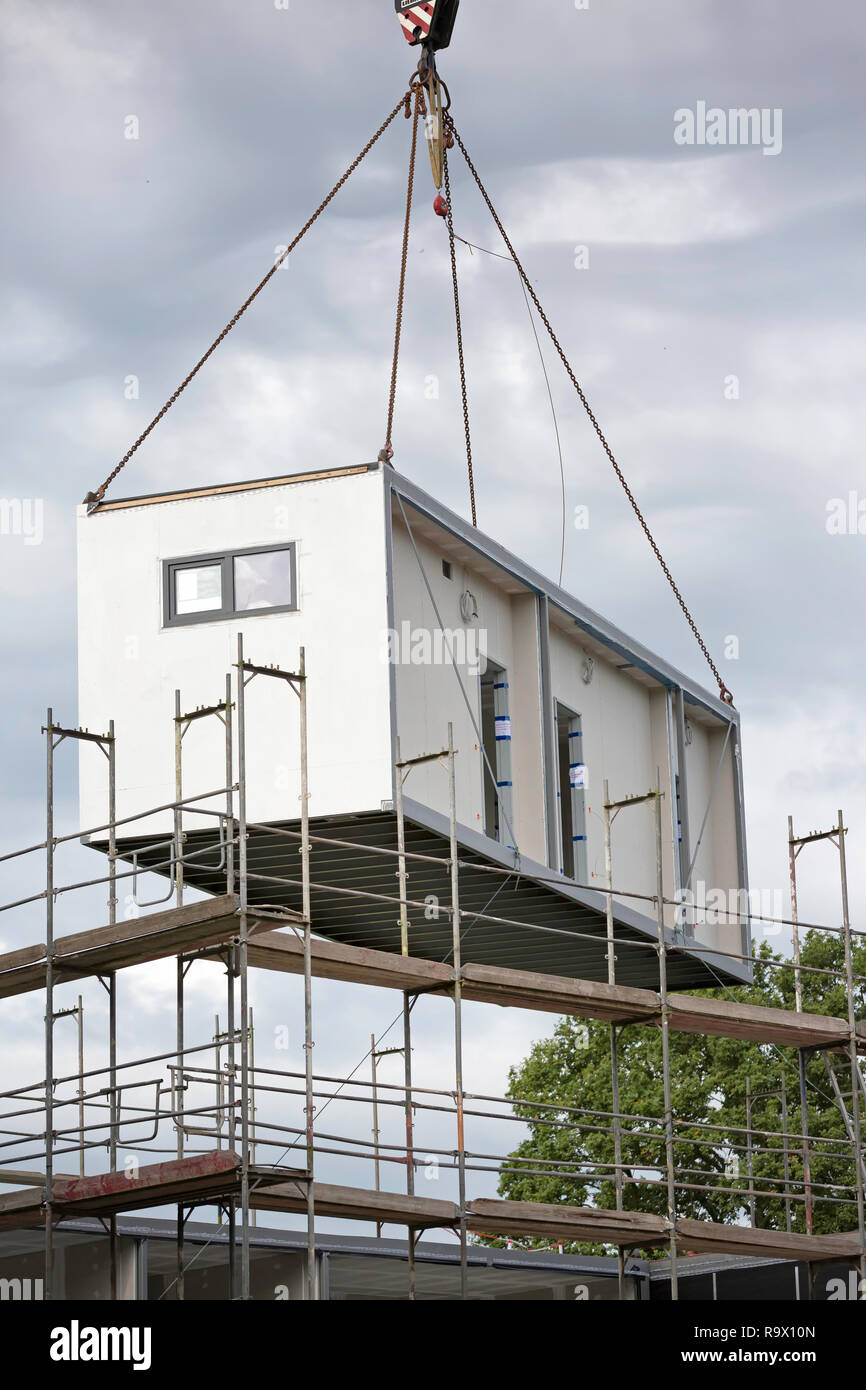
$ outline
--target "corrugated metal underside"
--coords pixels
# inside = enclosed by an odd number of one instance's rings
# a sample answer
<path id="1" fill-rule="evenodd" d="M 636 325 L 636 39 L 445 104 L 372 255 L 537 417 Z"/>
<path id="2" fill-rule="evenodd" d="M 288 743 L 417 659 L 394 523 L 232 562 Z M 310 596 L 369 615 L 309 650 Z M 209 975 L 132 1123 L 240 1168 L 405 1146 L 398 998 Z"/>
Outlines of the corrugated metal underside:
<path id="1" fill-rule="evenodd" d="M 529 875 L 489 873 L 493 861 L 461 845 L 460 896 L 463 960 L 589 980 L 607 980 L 606 925 L 603 911 L 577 902 Z M 397 850 L 395 815 L 385 812 L 322 820 L 312 822 L 312 916 L 315 934 L 354 945 L 398 954 L 401 950 L 396 859 L 393 854 L 375 851 Z M 433 864 L 409 858 L 409 900 L 420 905 L 410 908 L 409 955 L 445 962 L 453 957 L 449 912 L 434 913 L 436 901 L 443 910 L 451 906 L 447 837 L 407 819 L 406 852 L 435 858 Z M 283 905 L 301 911 L 299 837 L 250 828 L 248 843 L 249 902 L 253 905 Z M 647 918 L 647 934 L 616 921 L 617 950 L 616 983 L 658 988 L 658 973 L 652 922 Z M 685 950 L 669 949 L 668 984 L 679 989 L 717 986 L 724 975 Z M 214 894 L 226 892 L 225 870 L 216 868 L 220 854 L 216 851 L 185 860 L 184 876 L 189 885 Z M 117 845 L 124 859 L 138 849 L 140 866 L 152 866 L 165 857 L 165 851 L 148 848 L 149 841 L 124 840 Z M 207 831 L 187 833 L 184 854 L 193 856 L 215 842 Z M 297 822 L 276 823 L 274 829 L 297 833 Z M 506 920 L 494 922 L 477 920 L 480 913 Z M 323 839 L 353 843 L 322 844 Z"/>

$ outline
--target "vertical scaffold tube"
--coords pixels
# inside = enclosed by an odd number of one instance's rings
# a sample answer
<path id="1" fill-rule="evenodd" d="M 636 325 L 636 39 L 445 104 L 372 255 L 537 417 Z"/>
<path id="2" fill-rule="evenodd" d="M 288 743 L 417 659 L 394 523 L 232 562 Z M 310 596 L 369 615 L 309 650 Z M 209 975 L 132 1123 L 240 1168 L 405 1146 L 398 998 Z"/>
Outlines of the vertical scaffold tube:
<path id="1" fill-rule="evenodd" d="M 450 860 L 454 982 L 453 989 L 455 1015 L 455 1098 L 457 1111 L 460 1253 L 460 1278 L 461 1300 L 468 1297 L 467 1223 L 466 1214 L 466 1169 L 464 1113 L 463 1049 L 462 1044 L 461 917 L 459 899 L 459 878 L 457 832 L 455 751 L 453 743 L 453 724 L 448 724 L 449 825 L 450 829 Z"/>
<path id="2" fill-rule="evenodd" d="M 250 1299 L 250 1219 L 249 1130 L 249 1067 L 248 1004 L 248 905 L 245 686 L 243 635 L 239 633 L 237 671 L 238 769 L 238 812 L 240 924 L 237 951 L 237 967 L 240 980 L 240 1040 L 241 1100 L 241 1287 L 240 1296 L 242 1302 Z"/>
<path id="3" fill-rule="evenodd" d="M 843 812 L 838 810 L 838 849 L 839 847 L 847 1005 L 848 1013 L 850 1070 L 852 1098 L 851 1125 L 860 1253 L 861 1298 L 866 1297 L 866 1234 L 864 1191 L 864 1170 L 861 1133 L 861 1077 L 858 1053 L 859 1039 L 857 1029 L 853 951 L 848 892 L 847 861 Z"/>
<path id="4" fill-rule="evenodd" d="M 405 845 L 405 825 L 403 791 L 404 785 L 404 772 L 401 760 L 401 744 L 398 736 L 395 745 L 395 806 L 397 823 L 398 877 L 400 904 L 399 924 L 402 956 L 409 957 L 408 882 Z M 405 992 L 403 1002 L 404 1094 L 406 1148 L 406 1181 L 407 1195 L 413 1196 L 415 1191 L 413 1114 L 412 1105 L 411 1014 L 411 997 Z M 412 1227 L 407 1227 L 407 1244 L 409 1300 L 414 1301 L 416 1297 L 416 1275 L 414 1231 Z"/>
<path id="5" fill-rule="evenodd" d="M 314 1104 L 312 998 L 312 968 L 309 799 L 307 685 L 305 649 L 301 647 L 299 675 L 300 721 L 302 903 L 304 926 L 305 1092 L 307 1151 L 307 1209 L 308 1267 L 307 1272 L 308 1298 L 314 1301 L 317 1297 L 314 1186 Z"/>
<path id="6" fill-rule="evenodd" d="M 55 1297 L 54 1282 L 53 1178 L 53 1095 L 54 959 L 54 762 L 53 712 L 49 707 L 47 711 L 46 742 L 46 977 L 45 1038 L 45 1257 L 44 1298 L 49 1301 Z"/>
<path id="7" fill-rule="evenodd" d="M 667 957 L 664 916 L 663 853 L 661 802 L 662 798 L 660 774 L 659 773 L 654 800 L 655 813 L 657 885 L 656 893 L 662 1052 L 668 1219 L 670 1224 L 671 1296 L 673 1301 L 678 1301 L 677 1241 L 676 1234 L 676 1192 L 674 1130 L 670 1062 L 669 1012 L 667 982 Z"/>

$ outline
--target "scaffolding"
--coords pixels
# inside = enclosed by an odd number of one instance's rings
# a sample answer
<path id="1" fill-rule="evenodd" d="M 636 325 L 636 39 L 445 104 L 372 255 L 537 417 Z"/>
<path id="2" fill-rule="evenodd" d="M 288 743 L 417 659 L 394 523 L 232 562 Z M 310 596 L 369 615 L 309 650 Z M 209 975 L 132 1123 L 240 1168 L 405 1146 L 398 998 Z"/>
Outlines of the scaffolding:
<path id="1" fill-rule="evenodd" d="M 44 1075 L 0 1093 L 0 1183 L 0 1227 L 44 1230 L 45 1298 L 57 1297 L 55 1234 L 64 1221 L 90 1214 L 102 1219 L 109 1242 L 111 1298 L 118 1298 L 118 1214 L 161 1204 L 177 1208 L 177 1272 L 166 1293 L 183 1301 L 189 1264 L 183 1229 L 196 1207 L 215 1206 L 228 1230 L 229 1297 L 251 1299 L 251 1234 L 257 1210 L 301 1215 L 306 1222 L 305 1298 L 317 1300 L 316 1217 L 399 1225 L 408 1231 L 407 1298 L 416 1298 L 415 1250 L 425 1230 L 452 1230 L 460 1249 L 460 1297 L 469 1298 L 467 1250 L 473 1237 L 591 1242 L 617 1248 L 621 1297 L 628 1251 L 663 1249 L 670 1255 L 672 1298 L 677 1299 L 677 1261 L 683 1252 L 720 1252 L 856 1264 L 866 1291 L 862 1122 L 866 1025 L 857 1015 L 866 978 L 855 971 L 855 932 L 849 914 L 844 818 L 832 830 L 797 839 L 789 822 L 792 905 L 792 930 L 792 960 L 771 960 L 747 953 L 730 957 L 787 973 L 795 981 L 793 1010 L 668 990 L 668 960 L 687 946 L 684 932 L 667 924 L 662 875 L 662 785 L 614 803 L 604 794 L 608 977 L 604 983 L 472 962 L 471 929 L 476 919 L 497 923 L 496 914 L 461 911 L 457 800 L 458 756 L 450 724 L 439 750 L 407 760 L 394 748 L 396 848 L 358 843 L 350 847 L 393 859 L 397 891 L 386 899 L 400 924 L 400 955 L 316 937 L 310 908 L 316 847 L 338 843 L 310 827 L 307 745 L 307 671 L 303 649 L 294 672 L 249 661 L 239 636 L 236 662 L 216 703 L 187 712 L 177 691 L 174 710 L 175 799 L 118 820 L 115 728 L 100 735 L 46 721 L 46 816 L 44 841 L 0 856 L 0 865 L 34 856 L 44 860 L 44 889 L 0 907 L 1 912 L 38 907 L 44 911 L 45 940 L 0 955 L 0 999 L 45 991 Z M 494 1004 L 606 1023 L 610 1042 L 611 1107 L 603 1109 L 469 1092 L 465 1087 L 463 1014 L 466 1003 Z M 678 1117 L 673 1100 L 671 1037 L 682 1032 L 794 1050 L 799 1090 L 789 1093 L 784 1066 L 772 1088 L 745 1088 L 745 1126 Z M 299 827 L 252 824 L 247 815 L 246 735 L 248 687 L 256 680 L 279 681 L 298 703 Z M 401 997 L 399 1046 L 385 1048 L 374 1033 L 367 1056 L 372 1075 L 329 1076 L 314 1069 L 313 981 L 318 978 L 393 990 Z M 173 1045 L 157 1053 L 118 1061 L 117 972 L 172 957 L 176 963 L 176 1031 Z M 613 881 L 612 825 L 624 811 L 655 818 L 657 940 L 645 942 L 615 936 L 612 899 L 629 895 Z M 796 896 L 796 857 L 805 844 L 828 839 L 840 853 L 842 925 L 815 927 L 843 944 L 842 969 L 803 964 Z M 254 1056 L 249 979 L 259 969 L 303 978 L 303 1069 L 261 1066 Z M 55 753 L 65 741 L 91 744 L 107 761 L 107 820 L 102 826 L 55 834 Z M 447 855 L 420 854 L 407 848 L 404 787 L 420 764 L 439 766 L 448 784 L 450 834 Z M 626 1027 L 659 1030 L 664 1113 L 630 1113 L 620 1106 L 621 1040 Z M 447 998 L 453 1010 L 453 1087 L 421 1085 L 413 1063 L 412 1012 L 420 997 Z M 226 1024 L 200 1043 L 186 1036 L 186 976 L 199 963 L 222 965 L 226 974 Z M 55 991 L 66 982 L 98 979 L 108 996 L 108 1065 L 85 1067 L 82 998 L 75 1009 L 56 1009 Z M 184 740 L 210 719 L 224 726 L 223 785 L 190 797 L 184 788 Z M 511 1174 L 582 1184 L 595 1198 L 584 1206 L 491 1198 L 474 1190 Z M 95 834 L 106 837 L 107 873 L 83 882 L 59 884 L 55 864 L 58 847 Z M 169 885 L 163 898 L 140 901 L 140 851 L 124 851 L 122 836 L 133 823 L 170 815 L 173 830 L 148 846 L 147 874 L 157 869 Z M 74 891 L 107 888 L 107 923 L 69 936 L 56 934 L 57 902 Z M 820 1055 L 844 1127 L 842 1136 L 821 1134 L 810 1120 L 808 1061 Z M 298 852 L 299 874 L 254 873 L 246 859 L 252 829 Z M 444 961 L 412 956 L 413 921 L 433 909 L 451 923 L 451 948 Z M 609 1141 L 611 1158 L 551 1159 L 541 1145 L 527 1152 L 526 1133 Z M 617 983 L 617 956 L 623 950 L 650 950 L 657 955 L 659 989 Z M 803 978 L 809 972 L 832 979 L 844 993 L 844 1015 L 805 1011 Z M 736 1198 L 737 1220 L 724 1222 L 688 1218 L 681 1210 L 684 1194 Z M 73 1013 L 79 1026 L 78 1070 L 58 1076 L 53 1042 L 57 1022 Z M 215 853 L 225 892 L 191 900 L 184 872 Z M 473 1147 L 469 1131 L 478 1122 L 524 1135 L 520 1153 Z M 301 910 L 250 902 L 250 890 L 270 884 L 300 889 Z M 345 1186 L 319 1177 L 332 1161 L 361 1163 L 375 1186 Z M 412 898 L 412 869 L 417 861 L 442 877 L 435 905 Z M 420 1195 L 415 1175 L 433 1167 L 454 1185 L 450 1199 Z M 215 823 L 211 844 L 191 849 L 185 826 L 193 815 Z M 784 1230 L 757 1225 L 761 1199 L 783 1204 Z M 856 1228 L 840 1233 L 817 1233 L 838 1208 L 856 1212 Z M 363 1121 L 336 1133 L 322 1119 L 335 1104 Z M 384 1080 L 376 1064 L 390 1054 L 403 1056 L 403 1080 Z M 652 1188 L 662 1195 L 663 1212 L 635 1208 L 633 1192 Z M 120 883 L 130 885 L 135 916 L 118 918 Z M 514 872 L 491 864 L 491 900 Z M 382 1190 L 381 1171 L 399 1174 L 404 1192 Z M 339 890 L 359 900 L 382 897 L 357 884 Z M 108 1171 L 87 1171 L 86 1160 L 104 1149 Z M 399 1133 L 384 1141 L 381 1116 L 395 1115 Z M 768 1104 L 778 1109 L 777 1124 L 762 1122 Z M 604 1184 L 614 1193 L 612 1207 L 598 1200 Z M 507 920 L 531 933 L 555 929 Z"/>

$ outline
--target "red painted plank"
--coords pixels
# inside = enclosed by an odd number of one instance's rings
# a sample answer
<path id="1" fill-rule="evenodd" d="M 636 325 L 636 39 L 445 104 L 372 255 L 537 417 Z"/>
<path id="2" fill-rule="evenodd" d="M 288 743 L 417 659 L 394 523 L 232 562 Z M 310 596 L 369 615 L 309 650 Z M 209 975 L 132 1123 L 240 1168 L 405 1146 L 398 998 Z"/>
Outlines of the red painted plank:
<path id="1" fill-rule="evenodd" d="M 66 1181 L 57 1181 L 54 1186 L 54 1201 L 63 1204 L 96 1199 L 151 1188 L 158 1188 L 166 1184 L 190 1181 L 232 1172 L 239 1166 L 240 1160 L 237 1154 L 229 1150 L 220 1150 L 140 1167 L 134 1172 L 121 1171 L 105 1173 Z"/>

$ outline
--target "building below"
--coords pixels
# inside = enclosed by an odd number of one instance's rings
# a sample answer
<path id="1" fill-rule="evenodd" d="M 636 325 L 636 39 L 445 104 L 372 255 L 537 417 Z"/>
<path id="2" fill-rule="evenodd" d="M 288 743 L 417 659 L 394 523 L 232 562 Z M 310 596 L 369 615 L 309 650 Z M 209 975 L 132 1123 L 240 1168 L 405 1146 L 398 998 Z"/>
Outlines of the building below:
<path id="1" fill-rule="evenodd" d="M 469 1299 L 486 1301 L 617 1301 L 620 1293 L 616 1258 L 473 1246 L 468 1251 Z M 817 1301 L 854 1299 L 858 1287 L 855 1265 L 815 1264 L 810 1288 L 809 1266 L 802 1262 L 717 1255 L 681 1257 L 678 1263 L 680 1301 Z M 328 1301 L 400 1301 L 408 1298 L 407 1242 L 358 1236 L 318 1235 L 316 1241 L 321 1297 Z M 120 1297 L 125 1300 L 172 1300 L 176 1268 L 176 1228 L 173 1220 L 123 1217 L 118 1223 L 121 1252 Z M 109 1298 L 109 1244 L 102 1224 L 94 1219 L 64 1223 L 56 1235 L 59 1270 L 59 1298 L 100 1302 Z M 257 1227 L 251 1233 L 251 1293 L 256 1301 L 284 1301 L 304 1298 L 305 1232 Z M 228 1241 L 226 1228 L 192 1221 L 186 1227 L 185 1301 L 226 1301 L 228 1297 Z M 27 1230 L 0 1232 L 0 1301 L 42 1298 L 42 1232 Z M 416 1249 L 416 1298 L 455 1301 L 460 1299 L 460 1246 L 421 1240 Z M 670 1262 L 626 1258 L 623 1291 L 624 1301 L 670 1301 Z"/>

